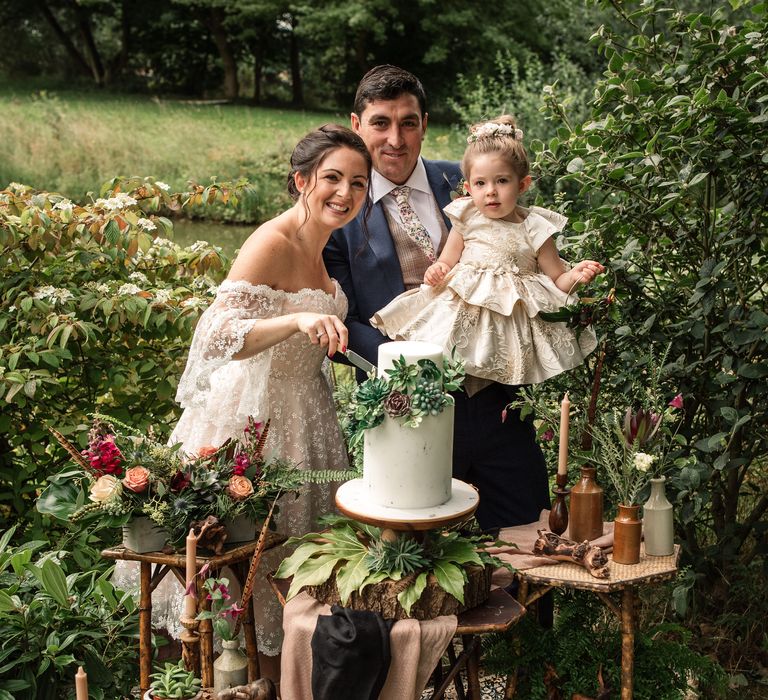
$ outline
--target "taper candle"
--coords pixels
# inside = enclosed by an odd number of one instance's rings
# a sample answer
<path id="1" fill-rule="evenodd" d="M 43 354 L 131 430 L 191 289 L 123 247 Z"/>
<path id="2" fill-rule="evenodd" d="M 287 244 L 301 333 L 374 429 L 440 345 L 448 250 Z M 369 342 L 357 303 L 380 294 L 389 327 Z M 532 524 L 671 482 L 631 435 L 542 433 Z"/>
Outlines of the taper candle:
<path id="1" fill-rule="evenodd" d="M 191 591 L 185 596 L 184 616 L 189 619 L 194 619 L 197 614 L 197 597 L 195 591 L 196 589 L 194 583 L 197 572 L 196 561 L 196 550 L 197 538 L 194 534 L 194 530 L 190 529 L 188 536 L 186 538 L 186 583 L 187 591 Z"/>
<path id="2" fill-rule="evenodd" d="M 76 700 L 88 700 L 88 686 L 87 675 L 81 665 L 75 675 Z"/>
<path id="3" fill-rule="evenodd" d="M 567 391 L 561 403 L 560 431 L 559 440 L 559 456 L 557 473 L 560 475 L 567 475 L 569 431 L 569 421 L 570 403 Z"/>

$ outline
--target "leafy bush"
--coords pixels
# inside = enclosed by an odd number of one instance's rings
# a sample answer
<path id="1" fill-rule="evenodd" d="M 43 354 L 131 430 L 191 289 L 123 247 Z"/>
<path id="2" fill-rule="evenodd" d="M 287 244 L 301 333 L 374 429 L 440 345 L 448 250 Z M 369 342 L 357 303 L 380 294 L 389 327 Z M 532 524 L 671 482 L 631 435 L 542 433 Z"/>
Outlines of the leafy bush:
<path id="1" fill-rule="evenodd" d="M 76 564 L 68 576 L 64 573 L 71 560 L 69 552 L 61 550 L 42 551 L 46 542 L 29 542 L 16 548 L 9 547 L 12 529 L 0 536 L 0 627 L 3 631 L 0 647 L 0 696 L 4 700 L 52 700 L 63 696 L 66 689 L 72 686 L 77 666 L 82 665 L 88 674 L 91 697 L 101 700 L 129 696 L 133 685 L 137 658 L 135 642 L 138 618 L 134 602 L 130 596 L 115 589 L 109 581 L 109 571 L 80 571 Z"/>
<path id="2" fill-rule="evenodd" d="M 623 4 L 631 36 L 619 37 L 603 26 L 593 37 L 609 67 L 596 89 L 591 121 L 573 125 L 566 119 L 550 143 L 533 143 L 539 171 L 558 175 L 581 188 L 570 206 L 574 229 L 586 245 L 599 249 L 617 278 L 617 293 L 625 322 L 608 341 L 609 360 L 617 371 L 610 389 L 621 394 L 643 370 L 640 355 L 649 344 L 671 345 L 667 373 L 685 397 L 685 420 L 680 433 L 686 437 L 692 462 L 673 481 L 678 533 L 697 570 L 707 575 L 701 582 L 711 588 L 737 560 L 745 564 L 763 555 L 768 497 L 758 489 L 768 453 L 768 408 L 763 395 L 768 371 L 768 316 L 765 312 L 765 280 L 768 269 L 768 249 L 763 232 L 768 221 L 764 198 L 768 186 L 763 127 L 768 118 L 766 94 L 766 4 L 746 3 L 754 15 L 737 26 L 728 26 L 723 12 L 685 14 L 656 0 Z M 566 108 L 552 96 L 548 104 L 550 118 L 566 114 Z"/>
<path id="3" fill-rule="evenodd" d="M 182 249 L 163 236 L 172 234 L 172 224 L 156 211 L 217 202 L 234 202 L 244 182 L 233 190 L 222 185 L 199 186 L 186 193 L 170 195 L 166 184 L 151 179 L 107 182 L 96 201 L 79 206 L 60 196 L 15 184 L 0 192 L 0 249 L 3 267 L 0 295 L 0 521 L 32 520 L 35 492 L 68 458 L 49 438 L 47 426 L 52 426 L 83 448 L 87 440 L 87 413 L 100 409 L 141 429 L 154 422 L 159 434 L 178 417 L 173 395 L 195 322 L 213 293 L 226 264 L 219 249 L 202 243 Z"/>

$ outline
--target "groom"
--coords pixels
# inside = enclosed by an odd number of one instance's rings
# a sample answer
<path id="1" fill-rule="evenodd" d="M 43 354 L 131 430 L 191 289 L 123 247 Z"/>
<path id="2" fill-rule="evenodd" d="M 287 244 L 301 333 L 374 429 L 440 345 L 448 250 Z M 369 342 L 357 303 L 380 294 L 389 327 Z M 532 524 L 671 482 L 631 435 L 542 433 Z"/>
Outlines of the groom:
<path id="1" fill-rule="evenodd" d="M 375 364 L 378 346 L 389 339 L 370 326 L 368 320 L 400 293 L 421 285 L 425 271 L 444 246 L 451 223 L 442 211 L 462 176 L 457 163 L 425 160 L 419 156 L 428 121 L 425 92 L 419 80 L 409 72 L 395 66 L 383 65 L 372 68 L 358 85 L 351 117 L 352 129 L 362 137 L 372 157 L 374 169 L 371 180 L 372 209 L 366 219 L 365 206 L 356 219 L 333 233 L 323 255 L 329 274 L 339 282 L 350 302 L 346 322 L 349 332 L 349 347 Z M 476 518 L 484 530 L 536 521 L 542 508 L 549 508 L 547 476 L 543 456 L 535 440 L 535 431 L 529 422 L 521 421 L 517 412 L 509 411 L 503 423 L 501 417 L 503 409 L 516 394 L 516 388 L 488 382 L 469 398 L 465 392 L 456 392 L 453 462 L 453 476 L 476 485 L 481 496 Z"/>

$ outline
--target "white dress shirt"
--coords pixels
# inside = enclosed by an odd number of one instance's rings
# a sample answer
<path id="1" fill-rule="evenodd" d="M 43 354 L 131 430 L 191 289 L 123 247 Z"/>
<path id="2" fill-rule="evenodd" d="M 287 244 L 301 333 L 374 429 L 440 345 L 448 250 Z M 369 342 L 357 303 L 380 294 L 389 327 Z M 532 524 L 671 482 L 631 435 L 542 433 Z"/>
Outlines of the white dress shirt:
<path id="1" fill-rule="evenodd" d="M 439 249 L 442 232 L 440 224 L 437 218 L 435 199 L 429 184 L 425 167 L 422 158 L 419 158 L 415 167 L 407 181 L 403 184 L 411 188 L 409 203 L 429 234 L 435 252 Z M 394 197 L 386 196 L 397 186 L 374 169 L 372 173 L 371 191 L 374 204 L 381 200 L 387 214 L 396 221 L 402 221 Z"/>

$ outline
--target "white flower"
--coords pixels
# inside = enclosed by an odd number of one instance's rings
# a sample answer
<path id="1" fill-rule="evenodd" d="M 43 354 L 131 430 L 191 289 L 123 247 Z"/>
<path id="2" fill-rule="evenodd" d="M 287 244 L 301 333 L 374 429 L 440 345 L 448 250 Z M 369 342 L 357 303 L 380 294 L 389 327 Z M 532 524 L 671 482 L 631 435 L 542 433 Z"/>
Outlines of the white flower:
<path id="1" fill-rule="evenodd" d="M 634 464 L 636 469 L 642 472 L 648 472 L 653 462 L 655 461 L 656 457 L 642 452 L 637 452 L 634 457 Z"/>
<path id="2" fill-rule="evenodd" d="M 140 218 L 137 222 L 138 226 L 146 231 L 152 231 L 158 229 L 155 223 L 149 219 L 145 218 Z"/>
<path id="3" fill-rule="evenodd" d="M 135 295 L 142 291 L 141 288 L 134 284 L 128 283 L 124 283 L 118 290 L 118 295 L 125 296 Z"/>
<path id="4" fill-rule="evenodd" d="M 137 200 L 130 196 L 124 193 L 120 193 L 108 199 L 100 198 L 96 200 L 95 205 L 112 211 L 137 204 Z"/>
<path id="5" fill-rule="evenodd" d="M 39 288 L 33 295 L 35 299 L 47 300 L 54 305 L 58 303 L 64 303 L 73 299 L 74 299 L 74 296 L 69 290 L 48 285 Z"/>
<path id="6" fill-rule="evenodd" d="M 166 303 L 171 299 L 171 294 L 169 290 L 164 289 L 156 290 L 155 297 L 155 301 L 158 303 Z"/>
<path id="7" fill-rule="evenodd" d="M 181 306 L 185 308 L 196 307 L 204 307 L 209 304 L 205 300 L 198 297 L 190 297 L 181 302 Z"/>
<path id="8" fill-rule="evenodd" d="M 54 210 L 58 209 L 64 211 L 70 211 L 73 209 L 74 205 L 70 200 L 66 199 L 62 199 L 53 206 Z"/>
<path id="9" fill-rule="evenodd" d="M 135 271 L 129 275 L 129 279 L 134 282 L 140 284 L 147 286 L 150 283 L 147 277 L 143 272 Z"/>
<path id="10" fill-rule="evenodd" d="M 18 194 L 19 193 L 23 193 L 29 188 L 22 184 L 15 182 L 10 182 L 7 189 L 11 190 Z"/>
<path id="11" fill-rule="evenodd" d="M 94 502 L 103 503 L 120 494 L 121 485 L 119 481 L 115 476 L 109 475 L 103 475 L 97 479 L 91 487 L 90 492 L 89 499 Z"/>
<path id="12" fill-rule="evenodd" d="M 210 248 L 210 244 L 206 241 L 197 240 L 194 244 L 188 247 L 191 252 L 199 252 L 206 249 Z"/>
<path id="13" fill-rule="evenodd" d="M 173 242 L 168 239 L 159 237 L 154 239 L 152 243 L 152 247 L 173 247 Z"/>
<path id="14" fill-rule="evenodd" d="M 161 181 L 157 181 L 153 184 L 155 184 L 155 186 L 164 191 L 169 191 L 170 187 L 167 183 Z"/>
<path id="15" fill-rule="evenodd" d="M 486 122 L 478 127 L 474 128 L 467 138 L 467 142 L 471 143 L 484 138 L 491 138 L 499 136 L 512 136 L 514 140 L 522 141 L 523 137 L 523 131 L 519 129 L 515 129 L 511 125 L 505 124 L 500 124 L 493 122 Z"/>

